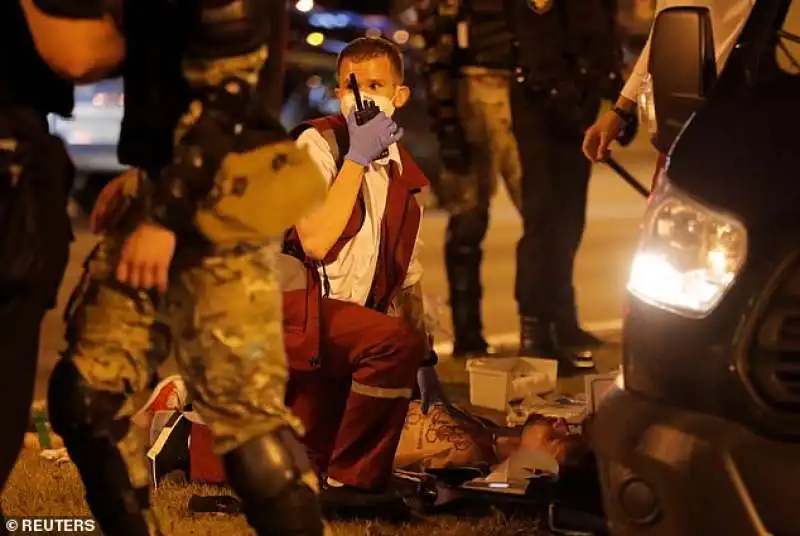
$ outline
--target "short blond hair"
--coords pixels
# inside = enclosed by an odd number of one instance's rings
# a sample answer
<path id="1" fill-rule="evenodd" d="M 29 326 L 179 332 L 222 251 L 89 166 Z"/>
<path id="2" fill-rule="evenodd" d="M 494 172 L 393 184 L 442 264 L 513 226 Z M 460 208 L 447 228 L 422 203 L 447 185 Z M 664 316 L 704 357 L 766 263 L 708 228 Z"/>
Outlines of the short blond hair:
<path id="1" fill-rule="evenodd" d="M 343 60 L 347 59 L 357 62 L 380 57 L 385 57 L 389 60 L 392 67 L 401 82 L 404 80 L 404 62 L 402 53 L 398 47 L 390 41 L 382 37 L 360 37 L 348 43 L 340 53 L 337 60 L 337 73 L 339 72 Z"/>

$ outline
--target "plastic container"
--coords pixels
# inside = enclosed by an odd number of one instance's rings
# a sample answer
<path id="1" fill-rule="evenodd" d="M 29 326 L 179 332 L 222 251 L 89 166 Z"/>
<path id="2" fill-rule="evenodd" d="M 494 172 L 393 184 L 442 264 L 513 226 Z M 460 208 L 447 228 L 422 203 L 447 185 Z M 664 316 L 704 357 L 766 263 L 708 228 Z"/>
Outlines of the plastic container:
<path id="1" fill-rule="evenodd" d="M 466 368 L 469 374 L 470 386 L 470 401 L 472 405 L 505 412 L 512 401 L 521 400 L 532 394 L 544 394 L 556 389 L 558 364 L 557 360 L 523 357 L 512 358 L 489 358 L 469 359 Z"/>

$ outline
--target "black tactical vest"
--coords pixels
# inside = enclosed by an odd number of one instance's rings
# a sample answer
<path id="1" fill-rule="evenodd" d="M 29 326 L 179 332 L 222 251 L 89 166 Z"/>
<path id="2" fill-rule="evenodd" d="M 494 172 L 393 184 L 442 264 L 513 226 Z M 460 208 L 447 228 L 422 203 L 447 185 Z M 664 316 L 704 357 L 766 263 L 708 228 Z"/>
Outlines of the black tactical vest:
<path id="1" fill-rule="evenodd" d="M 118 152 L 120 162 L 127 165 L 148 169 L 157 169 L 167 164 L 172 157 L 173 133 L 178 120 L 187 109 L 190 99 L 189 89 L 181 71 L 181 59 L 184 40 L 180 3 L 170 0 L 137 0 L 124 3 L 123 25 L 127 48 L 127 53 L 123 71 L 125 98 L 125 107 Z"/>
<path id="2" fill-rule="evenodd" d="M 616 30 L 616 0 L 507 0 L 509 21 L 513 26 L 516 42 L 516 62 L 525 73 L 529 84 L 547 91 L 562 84 L 566 80 L 571 80 L 583 91 L 595 91 L 604 97 L 614 98 L 621 82 L 622 57 L 620 40 Z"/>
<path id="3" fill-rule="evenodd" d="M 503 0 L 463 0 L 461 19 L 467 24 L 468 47 L 460 51 L 460 65 L 465 66 L 478 66 L 490 68 L 509 69 L 513 67 L 513 36 L 508 20 Z"/>
<path id="4" fill-rule="evenodd" d="M 5 0 L 0 3 L 0 106 L 25 106 L 34 108 L 43 114 L 54 113 L 67 117 L 71 114 L 74 102 L 73 86 L 60 78 L 51 70 L 38 54 L 18 0 Z"/>

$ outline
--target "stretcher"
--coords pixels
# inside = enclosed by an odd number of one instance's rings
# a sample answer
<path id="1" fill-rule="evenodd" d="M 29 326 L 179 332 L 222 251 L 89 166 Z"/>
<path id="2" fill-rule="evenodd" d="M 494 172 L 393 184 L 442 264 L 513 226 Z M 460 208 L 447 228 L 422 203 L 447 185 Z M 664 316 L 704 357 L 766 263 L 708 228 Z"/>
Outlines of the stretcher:
<path id="1" fill-rule="evenodd" d="M 608 534 L 607 523 L 599 503 L 599 483 L 592 469 L 587 468 L 580 478 L 581 486 L 569 482 L 573 477 L 554 477 L 543 473 L 529 476 L 524 483 L 515 483 L 509 486 L 475 485 L 475 480 L 483 480 L 487 475 L 487 468 L 483 467 L 420 471 L 395 470 L 394 475 L 399 487 L 405 488 L 406 503 L 415 512 L 423 516 L 458 511 L 454 507 L 458 505 L 461 511 L 472 511 L 475 505 L 490 506 L 509 515 L 529 517 L 532 521 L 545 522 L 550 533 L 566 536 L 602 536 Z M 596 495 L 597 504 L 593 498 L 586 500 L 588 495 Z"/>
<path id="2" fill-rule="evenodd" d="M 603 514 L 599 483 L 593 454 L 588 451 L 577 464 L 560 468 L 554 458 L 545 452 L 521 449 L 493 468 L 485 462 L 470 466 L 439 469 L 426 469 L 421 466 L 396 468 L 394 474 L 397 489 L 401 492 L 410 508 L 419 515 L 434 515 L 442 512 L 473 511 L 475 507 L 491 506 L 504 512 L 546 522 L 551 533 L 569 536 L 587 536 L 608 534 L 606 521 Z M 498 436 L 508 436 L 521 433 L 520 429 L 501 426 L 487 419 L 483 419 L 447 402 L 446 410 L 454 420 L 467 423 Z"/>

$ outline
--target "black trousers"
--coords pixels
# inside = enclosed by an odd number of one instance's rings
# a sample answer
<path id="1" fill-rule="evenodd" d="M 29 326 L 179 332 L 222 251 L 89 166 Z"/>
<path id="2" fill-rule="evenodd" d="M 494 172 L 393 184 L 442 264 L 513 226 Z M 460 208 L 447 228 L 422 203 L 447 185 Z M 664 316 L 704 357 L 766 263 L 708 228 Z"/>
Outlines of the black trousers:
<path id="1" fill-rule="evenodd" d="M 4 300 L 0 317 L 1 330 L 0 339 L 0 368 L 3 372 L 0 376 L 0 398 L 3 404 L 4 428 L 3 438 L 0 442 L 0 484 L 4 486 L 13 467 L 22 444 L 23 436 L 28 423 L 36 373 L 40 325 L 46 311 L 45 307 L 23 298 Z"/>
<path id="2" fill-rule="evenodd" d="M 20 180 L 33 181 L 37 184 L 35 199 L 40 209 L 36 223 L 36 227 L 45 264 L 34 280 L 21 284 L 0 286 L 0 405 L 3 409 L 3 431 L 0 435 L 0 492 L 4 488 L 18 456 L 29 420 L 36 375 L 41 323 L 45 313 L 55 305 L 57 293 L 65 271 L 72 234 L 66 208 L 72 177 L 71 170 L 56 165 L 58 155 L 38 154 L 36 164 L 25 170 Z M 9 230 L 0 227 L 0 240 L 9 240 L 2 235 Z M 47 136 L 45 129 L 40 135 Z"/>
<path id="3" fill-rule="evenodd" d="M 561 122 L 546 99 L 532 93 L 523 84 L 513 84 L 511 91 L 511 104 L 514 132 L 518 144 L 523 175 L 522 184 L 522 202 L 523 234 L 517 246 L 517 269 L 515 293 L 520 316 L 537 318 L 556 322 L 577 322 L 573 282 L 574 259 L 581 242 L 585 225 L 588 183 L 591 173 L 591 165 L 582 152 L 583 129 Z M 599 96 L 596 101 L 583 106 L 590 125 L 599 111 L 600 101 Z"/>

